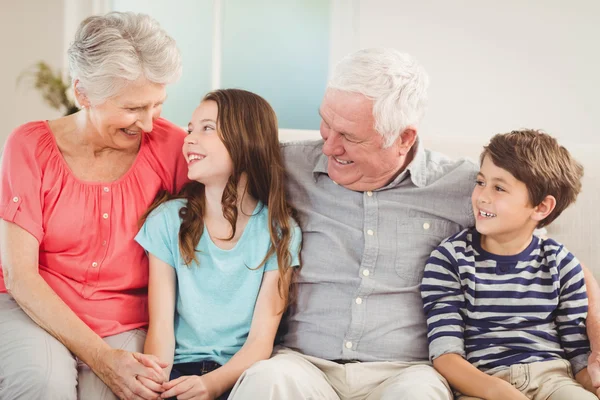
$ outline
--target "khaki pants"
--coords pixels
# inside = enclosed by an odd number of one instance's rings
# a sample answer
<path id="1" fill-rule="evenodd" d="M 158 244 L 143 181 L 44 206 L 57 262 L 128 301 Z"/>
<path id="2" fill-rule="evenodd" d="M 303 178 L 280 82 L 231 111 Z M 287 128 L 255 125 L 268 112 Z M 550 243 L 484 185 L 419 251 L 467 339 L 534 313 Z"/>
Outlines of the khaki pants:
<path id="1" fill-rule="evenodd" d="M 103 382 L 84 364 L 76 359 L 70 351 L 51 335 L 41 328 L 26 315 L 9 294 L 0 293 L 0 400 L 34 400 L 38 399 L 51 400 L 74 400 L 78 398 L 84 400 L 113 400 L 117 398 Z M 146 333 L 141 330 L 133 330 L 125 333 L 103 338 L 111 347 L 134 351 L 142 351 Z"/>
<path id="2" fill-rule="evenodd" d="M 372 362 L 339 364 L 334 362 L 304 355 L 290 349 L 279 347 L 275 351 L 271 359 L 259 362 L 243 373 L 231 392 L 229 400 L 297 400 L 301 399 L 324 400 L 334 399 L 339 400 L 417 400 L 452 400 L 452 394 L 445 380 L 427 363 L 381 362 Z"/>
<path id="3" fill-rule="evenodd" d="M 597 400 L 596 395 L 588 391 L 575 381 L 571 369 L 570 363 L 565 360 L 553 360 L 551 361 L 538 362 L 527 364 L 517 364 L 492 375 L 510 383 L 530 399 L 537 400 Z M 456 399 L 463 400 L 481 400 L 473 397 L 459 395 Z"/>

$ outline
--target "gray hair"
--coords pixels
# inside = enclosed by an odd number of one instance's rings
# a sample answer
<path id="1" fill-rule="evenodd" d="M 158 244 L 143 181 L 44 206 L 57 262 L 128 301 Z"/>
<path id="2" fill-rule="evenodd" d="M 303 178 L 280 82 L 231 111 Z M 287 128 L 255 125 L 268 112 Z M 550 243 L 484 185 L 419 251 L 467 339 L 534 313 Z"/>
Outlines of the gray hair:
<path id="1" fill-rule="evenodd" d="M 167 84 L 177 81 L 181 74 L 181 57 L 175 42 L 159 25 L 157 21 L 147 15 L 128 12 L 111 12 L 105 15 L 89 17 L 81 23 L 76 33 L 74 41 L 68 49 L 68 56 L 71 78 L 80 80 L 77 89 L 87 96 L 91 103 L 101 103 L 121 90 L 128 82 L 136 80 L 142 76 L 154 83 Z"/>
<path id="2" fill-rule="evenodd" d="M 373 48 L 358 51 L 347 56 L 338 63 L 328 84 L 328 88 L 349 92 L 360 93 L 373 101 L 373 113 L 376 131 L 384 137 L 384 147 L 390 147 L 402 132 L 409 127 L 417 127 L 424 113 L 426 107 L 429 79 L 426 72 L 415 59 L 394 49 L 384 49 Z"/>

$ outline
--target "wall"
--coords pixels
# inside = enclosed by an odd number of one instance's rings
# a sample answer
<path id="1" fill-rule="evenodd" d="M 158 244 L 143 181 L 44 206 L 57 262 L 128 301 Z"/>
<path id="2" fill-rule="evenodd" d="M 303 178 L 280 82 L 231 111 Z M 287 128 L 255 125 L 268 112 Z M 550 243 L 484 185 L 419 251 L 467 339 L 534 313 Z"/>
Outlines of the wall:
<path id="1" fill-rule="evenodd" d="M 423 64 L 431 77 L 430 106 L 422 128 L 422 134 L 441 134 L 471 137 L 488 137 L 493 134 L 521 127 L 542 128 L 562 139 L 588 144 L 599 144 L 600 108 L 597 92 L 600 87 L 600 54 L 597 50 L 600 36 L 600 2 L 596 0 L 579 0 L 567 2 L 560 0 L 513 0 L 491 1 L 459 0 L 448 1 L 428 0 L 415 1 L 401 0 L 361 0 L 358 11 L 356 47 L 386 46 L 394 47 L 412 54 Z"/>
<path id="2" fill-rule="evenodd" d="M 488 138 L 491 134 L 525 126 L 543 128 L 562 139 L 568 139 L 590 149 L 600 140 L 595 131 L 600 124 L 600 105 L 595 92 L 600 86 L 600 55 L 596 50 L 600 27 L 595 21 L 600 13 L 600 3 L 596 0 L 578 0 L 567 3 L 561 0 L 511 0 L 479 2 L 474 0 L 456 0 L 448 1 L 424 0 L 417 2 L 405 0 L 331 0 L 331 65 L 352 49 L 373 46 L 392 46 L 415 55 L 427 69 L 431 77 L 430 106 L 421 130 L 422 135 L 451 135 L 469 138 Z M 64 58 L 65 45 L 75 28 L 70 20 L 80 21 L 86 13 L 109 0 L 64 0 L 65 9 L 61 0 L 11 2 L 7 0 L 0 0 L 0 40 L 4 62 L 0 64 L 0 87 L 3 92 L 0 103 L 0 145 L 15 126 L 30 120 L 56 117 L 58 113 L 45 106 L 36 92 L 25 87 L 16 87 L 15 82 L 19 72 L 41 58 L 60 67 Z M 134 0 L 114 0 L 115 4 L 132 4 Z M 182 30 L 192 29 L 190 23 L 180 24 Z M 205 42 L 198 37 L 190 40 L 200 44 Z M 195 104 L 198 96 L 189 101 Z"/>
<path id="3" fill-rule="evenodd" d="M 0 148 L 13 129 L 19 125 L 32 120 L 51 119 L 60 116 L 60 112 L 52 109 L 43 103 L 41 96 L 24 81 L 17 87 L 17 79 L 21 72 L 40 60 L 44 60 L 56 68 L 61 68 L 63 60 L 63 0 L 22 0 L 16 1 L 0 0 L 0 49 L 2 49 L 2 61 L 0 65 L 0 89 L 2 94 L 0 98 Z"/>

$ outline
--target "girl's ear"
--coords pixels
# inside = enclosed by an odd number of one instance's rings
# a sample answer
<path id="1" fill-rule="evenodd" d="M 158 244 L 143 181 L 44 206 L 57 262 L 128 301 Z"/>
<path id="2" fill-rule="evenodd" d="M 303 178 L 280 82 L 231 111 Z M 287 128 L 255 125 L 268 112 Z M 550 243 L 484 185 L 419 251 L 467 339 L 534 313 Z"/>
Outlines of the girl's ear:
<path id="1" fill-rule="evenodd" d="M 539 223 L 539 222 L 543 220 L 555 209 L 556 205 L 556 200 L 554 196 L 548 195 L 534 208 L 531 218 Z"/>

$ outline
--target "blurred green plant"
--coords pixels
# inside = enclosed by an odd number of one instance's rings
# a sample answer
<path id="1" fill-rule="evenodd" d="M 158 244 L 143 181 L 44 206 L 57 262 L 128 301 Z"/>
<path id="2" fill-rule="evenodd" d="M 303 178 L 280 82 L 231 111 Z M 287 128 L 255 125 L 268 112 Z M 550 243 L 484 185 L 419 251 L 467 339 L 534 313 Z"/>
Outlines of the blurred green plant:
<path id="1" fill-rule="evenodd" d="M 49 106 L 63 112 L 65 116 L 72 114 L 80 110 L 74 102 L 70 83 L 64 80 L 60 71 L 53 71 L 51 67 L 44 61 L 39 61 L 34 65 L 21 73 L 17 80 L 18 85 L 25 80 L 29 81 L 32 86 L 41 93 L 43 99 Z"/>

